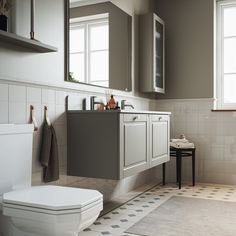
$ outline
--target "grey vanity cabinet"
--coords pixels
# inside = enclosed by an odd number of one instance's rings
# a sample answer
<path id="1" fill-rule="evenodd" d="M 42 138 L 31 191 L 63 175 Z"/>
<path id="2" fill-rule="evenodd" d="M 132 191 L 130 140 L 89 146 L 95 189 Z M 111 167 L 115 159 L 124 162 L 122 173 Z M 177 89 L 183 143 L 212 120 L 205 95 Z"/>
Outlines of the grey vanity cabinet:
<path id="1" fill-rule="evenodd" d="M 67 175 L 86 177 L 110 179 L 118 180 L 135 174 L 160 164 L 169 160 L 169 115 L 157 115 L 145 113 L 127 113 L 119 111 L 106 111 L 102 112 L 96 111 L 67 111 L 67 138 L 68 142 L 67 161 Z"/>
<path id="2" fill-rule="evenodd" d="M 150 121 L 150 144 L 151 142 L 150 149 L 150 167 L 153 167 L 169 161 L 170 157 L 169 156 L 169 132 L 170 134 L 169 125 L 169 116 L 167 115 L 153 115 L 149 117 Z"/>
<path id="3" fill-rule="evenodd" d="M 67 144 L 68 148 L 67 153 L 67 174 L 73 176 L 110 179 L 121 179 L 120 162 L 119 136 L 120 126 L 119 127 L 120 117 L 118 112 L 79 111 L 67 111 Z"/>
<path id="4" fill-rule="evenodd" d="M 120 154 L 121 166 L 124 166 L 121 170 L 121 176 L 126 177 L 140 172 L 149 168 L 149 162 L 148 158 L 149 154 L 149 139 L 148 115 L 144 114 L 120 114 Z"/>

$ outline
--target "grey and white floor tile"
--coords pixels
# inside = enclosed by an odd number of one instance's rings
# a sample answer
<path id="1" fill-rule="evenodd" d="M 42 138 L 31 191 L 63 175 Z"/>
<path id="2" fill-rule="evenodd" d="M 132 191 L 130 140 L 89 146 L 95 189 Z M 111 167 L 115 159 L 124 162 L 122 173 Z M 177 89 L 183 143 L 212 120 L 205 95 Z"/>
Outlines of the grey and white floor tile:
<path id="1" fill-rule="evenodd" d="M 121 236 L 137 236 L 137 235 L 125 233 L 127 229 L 147 215 L 156 208 L 173 196 L 181 196 L 197 198 L 210 199 L 214 200 L 231 201 L 236 202 L 236 186 L 230 186 L 207 184 L 198 184 L 194 187 L 187 184 L 183 184 L 182 189 L 179 190 L 176 185 L 171 184 L 171 185 L 162 186 L 160 185 L 154 187 L 144 192 L 133 198 L 127 202 L 97 219 L 95 223 L 80 233 L 80 236 L 104 236 L 108 235 Z"/>

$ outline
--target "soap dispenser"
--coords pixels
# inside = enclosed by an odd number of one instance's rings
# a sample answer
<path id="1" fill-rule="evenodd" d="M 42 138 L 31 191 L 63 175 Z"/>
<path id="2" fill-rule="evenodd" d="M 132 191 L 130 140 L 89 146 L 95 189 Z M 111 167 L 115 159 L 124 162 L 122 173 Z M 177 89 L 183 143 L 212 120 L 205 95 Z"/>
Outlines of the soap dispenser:
<path id="1" fill-rule="evenodd" d="M 113 95 L 111 95 L 109 102 L 108 100 L 108 105 L 109 109 L 115 109 L 116 107 L 116 103 Z"/>

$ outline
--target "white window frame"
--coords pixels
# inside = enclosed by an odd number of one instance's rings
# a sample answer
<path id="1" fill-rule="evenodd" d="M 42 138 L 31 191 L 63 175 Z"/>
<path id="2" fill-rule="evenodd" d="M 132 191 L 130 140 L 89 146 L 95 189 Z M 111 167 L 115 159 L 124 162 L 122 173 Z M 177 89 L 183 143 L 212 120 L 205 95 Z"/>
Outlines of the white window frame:
<path id="1" fill-rule="evenodd" d="M 68 52 L 71 54 L 69 55 L 74 54 L 84 54 L 84 81 L 82 81 L 82 83 L 86 83 L 87 82 L 86 77 L 87 79 L 86 64 L 86 47 L 87 49 L 86 40 L 86 25 L 83 25 L 85 24 L 74 22 L 76 23 L 74 23 L 70 25 L 70 29 L 84 29 L 84 46 L 83 51 L 71 53 L 72 52 Z M 81 82 L 80 80 L 79 82 Z"/>
<path id="2" fill-rule="evenodd" d="M 91 66 L 90 65 L 90 56 L 91 52 L 95 52 L 90 49 L 90 42 L 89 31 L 91 26 L 94 25 L 105 25 L 109 24 L 109 15 L 110 14 L 106 13 L 105 14 L 101 14 L 89 16 L 74 18 L 70 19 L 70 28 L 79 28 L 83 27 L 85 31 L 85 39 L 84 62 L 84 82 L 81 82 L 87 84 L 94 85 L 92 80 L 91 79 L 89 71 Z M 108 51 L 108 56 L 109 54 L 109 48 L 108 46 L 108 50 L 96 50 L 100 52 L 103 51 Z M 108 72 L 108 86 L 109 88 L 109 70 Z M 97 82 L 106 82 L 107 80 L 103 80 L 101 81 L 94 81 Z M 95 86 L 99 86 L 101 85 L 97 85 Z"/>
<path id="3" fill-rule="evenodd" d="M 236 0 L 218 0 L 216 3 L 216 55 L 216 87 L 217 107 L 219 109 L 235 109 L 236 107 L 236 102 L 234 103 L 225 103 L 224 100 L 224 25 L 223 18 L 222 14 L 225 8 L 234 7 L 236 7 Z"/>

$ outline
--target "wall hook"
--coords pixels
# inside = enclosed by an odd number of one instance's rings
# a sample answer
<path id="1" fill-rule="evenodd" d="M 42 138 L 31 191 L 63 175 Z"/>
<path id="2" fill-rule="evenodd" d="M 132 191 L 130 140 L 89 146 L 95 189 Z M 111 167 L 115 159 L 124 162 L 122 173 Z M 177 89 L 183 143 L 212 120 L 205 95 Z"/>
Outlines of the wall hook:
<path id="1" fill-rule="evenodd" d="M 34 126 L 34 131 L 38 131 L 38 126 L 35 116 L 35 111 L 34 106 L 30 105 L 30 121 Z"/>
<path id="2" fill-rule="evenodd" d="M 47 106 L 44 106 L 44 118 L 47 123 L 48 126 L 51 126 L 51 122 L 48 114 L 48 110 Z"/>
<path id="3" fill-rule="evenodd" d="M 67 111 L 68 113 L 69 107 L 69 96 L 67 95 L 65 99 L 66 112 Z"/>

